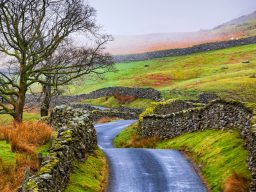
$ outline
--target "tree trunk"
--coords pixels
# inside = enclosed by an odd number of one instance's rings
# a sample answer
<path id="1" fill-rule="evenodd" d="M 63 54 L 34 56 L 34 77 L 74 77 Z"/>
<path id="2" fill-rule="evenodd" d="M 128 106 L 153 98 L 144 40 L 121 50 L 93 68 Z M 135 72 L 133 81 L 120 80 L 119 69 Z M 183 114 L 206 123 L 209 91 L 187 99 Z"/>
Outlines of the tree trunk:
<path id="1" fill-rule="evenodd" d="M 44 96 L 41 104 L 41 108 L 40 111 L 41 117 L 48 116 L 49 112 L 50 105 L 51 99 L 51 85 L 50 85 L 46 84 L 48 85 L 43 85 L 43 94 Z M 50 82 L 50 79 L 49 80 Z"/>
<path id="2" fill-rule="evenodd" d="M 22 122 L 23 118 L 23 111 L 25 103 L 25 96 L 27 89 L 25 85 L 26 84 L 22 84 L 20 87 L 20 89 L 18 95 L 17 101 L 15 107 L 15 111 L 14 118 L 15 122 L 20 123 Z"/>

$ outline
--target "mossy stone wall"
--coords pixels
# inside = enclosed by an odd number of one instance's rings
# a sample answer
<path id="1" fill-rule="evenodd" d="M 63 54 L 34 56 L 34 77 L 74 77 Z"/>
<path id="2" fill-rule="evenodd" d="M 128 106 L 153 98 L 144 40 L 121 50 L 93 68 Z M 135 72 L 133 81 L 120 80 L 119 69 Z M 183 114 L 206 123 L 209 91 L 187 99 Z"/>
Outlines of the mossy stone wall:
<path id="1" fill-rule="evenodd" d="M 55 128 L 57 132 L 57 136 L 53 140 L 52 145 L 50 148 L 48 156 L 45 158 L 40 169 L 34 176 L 30 177 L 26 183 L 20 191 L 25 192 L 60 192 L 64 191 L 66 187 L 69 180 L 69 175 L 72 169 L 72 162 L 75 160 L 84 161 L 87 154 L 91 152 L 96 148 L 97 144 L 96 136 L 96 132 L 93 126 L 93 121 L 89 112 L 85 110 L 81 109 L 74 109 L 70 107 L 64 106 L 60 106 L 53 109 L 50 120 L 51 124 Z"/>

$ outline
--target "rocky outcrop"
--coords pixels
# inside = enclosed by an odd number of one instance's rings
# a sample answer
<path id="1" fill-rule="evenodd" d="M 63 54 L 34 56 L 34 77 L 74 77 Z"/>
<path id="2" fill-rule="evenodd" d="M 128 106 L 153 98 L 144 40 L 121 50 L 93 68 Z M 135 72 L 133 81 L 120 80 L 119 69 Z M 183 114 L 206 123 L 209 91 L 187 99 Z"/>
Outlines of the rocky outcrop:
<path id="1" fill-rule="evenodd" d="M 114 56 L 115 63 L 116 62 L 123 62 L 142 61 L 157 58 L 167 57 L 172 56 L 178 56 L 208 51 L 222 49 L 237 46 L 243 45 L 254 44 L 256 43 L 256 37 L 248 37 L 250 38 L 245 38 L 237 40 L 233 40 L 220 42 L 209 43 L 198 45 L 192 47 L 186 48 L 180 48 L 176 49 L 164 50 L 139 54 L 122 55 L 118 55 Z"/>
<path id="2" fill-rule="evenodd" d="M 64 191 L 67 185 L 69 179 L 69 175 L 72 169 L 72 162 L 75 160 L 84 161 L 87 154 L 93 151 L 96 147 L 96 132 L 93 126 L 93 122 L 91 116 L 87 111 L 80 109 L 74 109 L 70 107 L 64 106 L 60 106 L 55 108 L 54 107 L 50 120 L 53 126 L 57 132 L 56 136 L 53 140 L 52 145 L 50 148 L 48 155 L 43 162 L 41 167 L 38 172 L 34 176 L 30 177 L 23 187 L 20 191 L 25 192 L 60 192 Z"/>
<path id="3" fill-rule="evenodd" d="M 215 100 L 204 106 L 198 106 L 193 108 L 191 105 L 187 105 L 184 103 L 180 103 L 181 104 L 178 108 L 168 111 L 164 110 L 157 114 L 145 114 L 140 120 L 138 130 L 138 134 L 144 137 L 158 137 L 164 140 L 176 137 L 185 133 L 197 131 L 201 131 L 211 129 L 221 129 L 219 130 L 238 129 L 245 142 L 246 146 L 250 154 L 248 161 L 248 166 L 252 173 L 252 177 L 253 179 L 250 191 L 256 191 L 256 136 L 253 132 L 251 128 L 251 121 L 253 116 L 253 112 L 242 104 L 240 102 L 232 101 Z M 178 103 L 174 103 L 173 106 L 177 105 Z M 163 112 L 168 112 L 164 114 Z M 184 106 L 184 109 L 181 107 Z M 152 112 L 154 113 L 154 109 Z"/>

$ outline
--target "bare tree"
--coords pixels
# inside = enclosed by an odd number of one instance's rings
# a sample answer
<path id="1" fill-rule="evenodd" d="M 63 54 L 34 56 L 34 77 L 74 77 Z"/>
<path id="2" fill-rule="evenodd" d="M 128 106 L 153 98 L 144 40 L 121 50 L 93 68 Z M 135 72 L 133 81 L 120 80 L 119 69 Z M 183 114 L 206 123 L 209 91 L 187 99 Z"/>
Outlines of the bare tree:
<path id="1" fill-rule="evenodd" d="M 39 76 L 38 82 L 42 84 L 43 89 L 42 90 L 44 96 L 41 105 L 41 116 L 47 116 L 49 110 L 52 94 L 54 92 L 58 92 L 60 86 L 66 85 L 74 80 L 86 75 L 91 74 L 101 75 L 102 74 L 114 70 L 112 57 L 107 53 L 105 51 L 105 44 L 112 39 L 110 36 L 100 36 L 95 42 L 93 47 L 88 48 L 82 47 L 75 47 L 69 42 L 65 42 L 63 46 L 59 49 L 57 53 L 55 54 L 43 64 L 45 68 L 41 68 L 39 72 L 35 71 L 35 74 L 42 73 L 43 75 Z"/>
<path id="2" fill-rule="evenodd" d="M 21 122 L 23 117 L 23 110 L 25 102 L 25 95 L 29 87 L 39 81 L 43 71 L 50 73 L 50 70 L 46 70 L 42 62 L 47 60 L 53 54 L 63 41 L 66 38 L 73 32 L 82 31 L 92 33 L 96 33 L 98 28 L 95 24 L 95 10 L 82 0 L 11 0 L 0 0 L 0 52 L 11 58 L 11 67 L 9 67 L 9 71 L 12 76 L 7 75 L 6 71 L 4 72 L 0 72 L 0 96 L 2 96 L 7 104 L 1 102 L 0 105 L 1 106 L 0 113 L 6 113 L 12 115 L 17 122 Z M 54 70 L 58 70 L 57 66 Z"/>

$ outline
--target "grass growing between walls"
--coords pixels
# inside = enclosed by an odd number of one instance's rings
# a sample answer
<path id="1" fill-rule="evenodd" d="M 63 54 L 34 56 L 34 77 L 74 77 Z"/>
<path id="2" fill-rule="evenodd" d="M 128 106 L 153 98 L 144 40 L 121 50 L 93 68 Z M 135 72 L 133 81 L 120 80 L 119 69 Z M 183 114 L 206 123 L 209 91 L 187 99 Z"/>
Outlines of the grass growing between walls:
<path id="1" fill-rule="evenodd" d="M 107 161 L 103 153 L 100 149 L 96 149 L 98 150 L 95 150 L 94 154 L 90 155 L 84 163 L 80 163 L 76 162 L 74 164 L 74 168 L 73 172 L 70 177 L 70 180 L 67 188 L 64 192 L 101 192 L 105 191 L 107 181 L 108 171 L 107 165 Z"/>
<path id="2" fill-rule="evenodd" d="M 247 166 L 247 161 L 248 153 L 244 146 L 244 142 L 237 131 L 232 131 L 210 130 L 200 132 L 188 133 L 170 140 L 162 141 L 153 138 L 147 139 L 141 139 L 136 134 L 137 122 L 124 130 L 114 139 L 114 145 L 117 147 L 150 147 L 162 149 L 175 149 L 183 151 L 189 155 L 190 157 L 200 169 L 201 173 L 208 184 L 210 189 L 214 192 L 223 191 L 224 187 L 229 185 L 234 179 L 239 188 L 244 187 L 246 192 L 251 176 Z"/>
<path id="3" fill-rule="evenodd" d="M 111 108 L 114 108 L 122 106 L 130 107 L 135 108 L 144 109 L 150 106 L 153 101 L 149 99 L 146 99 L 138 98 L 130 102 L 129 102 L 122 104 L 121 105 L 120 101 L 113 96 L 109 97 L 103 97 L 95 99 L 87 99 L 82 102 L 85 103 L 95 106 L 99 106 Z"/>

